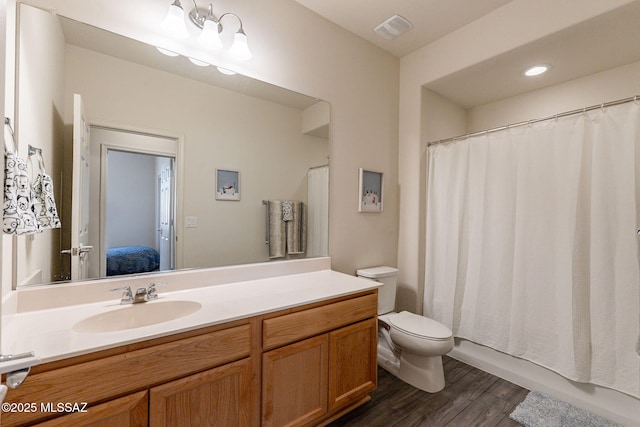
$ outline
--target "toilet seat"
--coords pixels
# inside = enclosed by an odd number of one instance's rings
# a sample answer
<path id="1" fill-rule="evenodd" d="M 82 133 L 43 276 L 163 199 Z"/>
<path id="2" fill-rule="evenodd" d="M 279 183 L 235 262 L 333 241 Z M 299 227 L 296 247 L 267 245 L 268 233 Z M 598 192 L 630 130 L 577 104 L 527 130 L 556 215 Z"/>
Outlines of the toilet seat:
<path id="1" fill-rule="evenodd" d="M 437 321 L 412 313 L 403 311 L 395 315 L 390 316 L 385 320 L 394 328 L 403 333 L 407 334 L 416 338 L 437 341 L 445 341 L 451 339 L 453 334 L 451 330 Z"/>

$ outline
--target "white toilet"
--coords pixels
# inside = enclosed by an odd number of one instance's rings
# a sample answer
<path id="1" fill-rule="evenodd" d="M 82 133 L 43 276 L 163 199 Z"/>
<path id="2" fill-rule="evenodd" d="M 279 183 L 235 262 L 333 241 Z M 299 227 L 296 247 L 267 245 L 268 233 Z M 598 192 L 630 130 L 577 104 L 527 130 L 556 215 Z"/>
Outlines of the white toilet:
<path id="1" fill-rule="evenodd" d="M 356 270 L 358 277 L 379 281 L 384 285 L 379 288 L 378 309 L 378 364 L 402 380 L 422 390 L 433 393 L 437 392 L 443 389 L 445 385 L 442 356 L 447 353 L 453 348 L 454 342 L 452 331 L 445 326 L 434 320 L 412 313 L 405 311 L 398 313 L 394 312 L 398 269 L 391 267 L 382 266 Z"/>

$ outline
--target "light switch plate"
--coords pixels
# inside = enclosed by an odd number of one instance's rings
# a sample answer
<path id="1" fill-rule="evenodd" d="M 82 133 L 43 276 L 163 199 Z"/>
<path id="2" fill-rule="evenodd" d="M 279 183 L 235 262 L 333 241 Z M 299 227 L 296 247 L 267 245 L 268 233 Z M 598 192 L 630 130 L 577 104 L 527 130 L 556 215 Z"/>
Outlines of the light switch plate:
<path id="1" fill-rule="evenodd" d="M 198 225 L 198 220 L 196 216 L 187 216 L 185 219 L 185 224 L 186 228 L 196 228 Z"/>

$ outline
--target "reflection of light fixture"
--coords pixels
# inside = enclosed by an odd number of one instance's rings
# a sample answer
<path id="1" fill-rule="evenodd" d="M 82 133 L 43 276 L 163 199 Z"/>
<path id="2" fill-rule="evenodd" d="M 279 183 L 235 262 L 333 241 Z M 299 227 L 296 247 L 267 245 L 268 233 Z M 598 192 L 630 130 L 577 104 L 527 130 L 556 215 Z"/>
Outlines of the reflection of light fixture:
<path id="1" fill-rule="evenodd" d="M 220 35 L 224 29 L 221 22 L 224 17 L 229 16 L 233 16 L 239 21 L 239 28 L 234 37 L 233 43 L 229 50 L 229 54 L 235 59 L 240 60 L 249 60 L 252 56 L 248 46 L 246 33 L 244 31 L 242 22 L 239 16 L 231 12 L 223 13 L 218 19 L 213 13 L 212 8 L 212 4 L 209 4 L 208 10 L 199 9 L 195 0 L 192 0 L 194 4 L 194 8 L 189 13 L 189 20 L 195 25 L 202 30 L 198 38 L 198 42 L 210 49 L 216 50 L 222 48 L 223 44 Z M 165 23 L 169 22 L 169 24 L 162 24 L 173 36 L 183 37 L 181 34 L 188 34 L 184 18 L 184 11 L 181 6 L 180 0 L 176 0 L 170 6 Z"/>
<path id="2" fill-rule="evenodd" d="M 219 67 L 216 67 L 219 72 L 226 75 L 233 75 L 237 74 L 236 72 L 222 67 L 217 66 Z"/>
<path id="3" fill-rule="evenodd" d="M 550 66 L 542 64 L 540 65 L 533 66 L 528 68 L 523 71 L 523 74 L 528 77 L 536 76 L 544 73 L 549 70 Z"/>
<path id="4" fill-rule="evenodd" d="M 174 57 L 179 55 L 179 54 L 170 50 L 159 47 L 156 47 L 157 50 L 163 54 L 169 56 Z"/>
<path id="5" fill-rule="evenodd" d="M 193 64 L 198 66 L 205 67 L 209 66 L 211 64 L 205 63 L 207 62 L 202 61 L 189 57 L 189 61 L 193 63 Z"/>

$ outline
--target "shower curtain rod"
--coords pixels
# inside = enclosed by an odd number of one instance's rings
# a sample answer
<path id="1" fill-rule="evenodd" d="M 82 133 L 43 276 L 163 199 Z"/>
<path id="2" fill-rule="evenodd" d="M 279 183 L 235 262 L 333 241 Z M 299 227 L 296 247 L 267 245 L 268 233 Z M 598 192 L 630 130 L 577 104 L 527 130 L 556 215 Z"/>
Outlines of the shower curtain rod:
<path id="1" fill-rule="evenodd" d="M 547 116 L 539 118 L 516 123 L 480 131 L 461 135 L 444 139 L 428 142 L 427 147 L 449 142 L 467 139 L 471 137 L 487 134 L 503 130 L 532 124 L 548 120 L 569 116 L 607 107 L 640 100 L 639 94 L 635 96 L 608 102 L 583 108 Z"/>
<path id="2" fill-rule="evenodd" d="M 322 165 L 311 167 L 309 167 L 309 170 L 311 170 L 327 167 L 330 165 L 328 164 L 324 164 Z"/>

